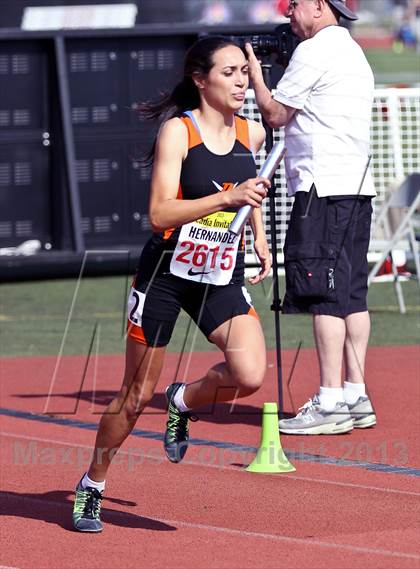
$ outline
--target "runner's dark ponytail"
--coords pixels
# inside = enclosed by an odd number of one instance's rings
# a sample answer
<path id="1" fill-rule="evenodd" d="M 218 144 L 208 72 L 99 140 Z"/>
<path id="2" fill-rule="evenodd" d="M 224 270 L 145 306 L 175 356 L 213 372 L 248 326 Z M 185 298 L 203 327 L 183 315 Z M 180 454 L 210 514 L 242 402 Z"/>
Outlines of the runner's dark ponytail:
<path id="1" fill-rule="evenodd" d="M 187 110 L 192 110 L 198 108 L 200 104 L 200 99 L 199 90 L 193 79 L 194 75 L 207 75 L 210 71 L 214 64 L 213 59 L 214 53 L 225 47 L 233 45 L 239 47 L 237 43 L 228 38 L 221 36 L 207 36 L 196 41 L 188 50 L 185 56 L 183 78 L 174 88 L 171 93 L 166 93 L 156 100 L 139 103 L 137 107 L 139 114 L 141 120 L 147 120 L 156 121 L 157 126 L 174 117 L 179 117 Z M 149 164 L 153 162 L 155 150 L 156 139 L 152 148 L 144 161 Z"/>

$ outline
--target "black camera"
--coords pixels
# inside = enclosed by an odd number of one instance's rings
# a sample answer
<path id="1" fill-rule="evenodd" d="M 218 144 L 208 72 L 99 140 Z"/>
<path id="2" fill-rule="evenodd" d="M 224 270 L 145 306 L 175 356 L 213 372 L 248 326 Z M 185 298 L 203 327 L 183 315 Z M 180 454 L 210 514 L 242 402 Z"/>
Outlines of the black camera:
<path id="1" fill-rule="evenodd" d="M 248 36 L 231 36 L 231 39 L 235 41 L 244 49 L 245 43 L 250 43 L 257 57 L 268 57 L 274 54 L 276 57 L 276 61 L 282 68 L 286 67 L 290 60 L 295 49 L 301 40 L 292 32 L 290 24 L 285 23 L 276 27 L 273 34 L 263 34 Z"/>

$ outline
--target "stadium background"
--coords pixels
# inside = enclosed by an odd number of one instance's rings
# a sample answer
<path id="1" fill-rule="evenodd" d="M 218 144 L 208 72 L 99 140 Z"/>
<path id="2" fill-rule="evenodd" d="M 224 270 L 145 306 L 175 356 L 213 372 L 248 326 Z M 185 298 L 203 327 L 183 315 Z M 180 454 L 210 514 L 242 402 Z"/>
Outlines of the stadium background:
<path id="1" fill-rule="evenodd" d="M 136 25 L 133 29 L 43 31 L 31 32 L 19 30 L 24 7 L 38 5 L 35 1 L 10 1 L 0 17 L 0 74 L 6 85 L 0 96 L 0 253 L 30 240 L 40 242 L 33 255 L 8 257 L 0 254 L 0 274 L 3 280 L 28 276 L 69 276 L 78 274 L 85 250 L 104 251 L 90 255 L 84 270 L 94 273 L 134 270 L 135 260 L 150 231 L 147 215 L 150 169 L 141 165 L 140 157 L 156 133 L 150 125 L 140 124 L 136 112 L 137 102 L 155 97 L 158 92 L 170 88 L 181 74 L 184 52 L 200 33 L 271 34 L 276 24 L 285 21 L 280 12 L 285 2 L 194 2 L 175 0 L 168 2 L 138 2 Z M 372 143 L 372 165 L 378 193 L 375 212 L 382 206 L 387 189 L 395 182 L 420 168 L 418 125 L 420 116 L 416 50 L 412 45 L 396 51 L 394 30 L 390 21 L 392 2 L 375 3 L 359 2 L 361 23 L 351 31 L 365 48 L 376 73 L 378 89 L 373 110 Z M 276 180 L 278 209 L 277 228 L 279 251 L 282 245 L 291 203 L 286 194 L 281 167 Z M 250 91 L 243 113 L 261 121 Z M 273 87 L 282 72 L 273 56 L 271 77 Z M 372 14 L 381 16 L 382 27 L 372 28 Z M 251 244 L 248 239 L 248 262 L 253 261 Z M 58 1 L 48 1 L 43 5 L 58 6 Z M 275 140 L 283 135 L 280 131 L 275 133 Z"/>

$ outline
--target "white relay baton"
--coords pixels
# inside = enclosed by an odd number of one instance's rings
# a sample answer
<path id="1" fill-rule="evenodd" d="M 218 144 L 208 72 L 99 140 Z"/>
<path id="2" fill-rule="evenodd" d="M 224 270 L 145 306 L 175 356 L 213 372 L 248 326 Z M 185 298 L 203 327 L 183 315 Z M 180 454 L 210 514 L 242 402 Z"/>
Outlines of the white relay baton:
<path id="1" fill-rule="evenodd" d="M 266 159 L 257 176 L 268 178 L 266 179 L 271 179 L 286 153 L 286 148 L 281 148 L 280 142 L 277 142 L 273 147 Z M 240 208 L 230 225 L 229 230 L 230 233 L 237 235 L 241 233 L 253 209 L 251 205 L 245 205 Z M 256 187 L 262 187 L 261 183 Z"/>

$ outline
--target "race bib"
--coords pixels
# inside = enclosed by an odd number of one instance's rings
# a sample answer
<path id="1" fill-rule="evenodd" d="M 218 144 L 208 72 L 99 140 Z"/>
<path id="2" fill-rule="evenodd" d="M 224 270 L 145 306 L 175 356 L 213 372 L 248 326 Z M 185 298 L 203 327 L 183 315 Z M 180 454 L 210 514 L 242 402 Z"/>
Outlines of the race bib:
<path id="1" fill-rule="evenodd" d="M 230 283 L 236 263 L 236 259 L 241 236 L 230 234 L 228 230 L 236 212 L 218 212 L 182 226 L 174 252 L 171 259 L 170 270 L 172 274 L 188 280 L 221 286 Z"/>
<path id="2" fill-rule="evenodd" d="M 140 327 L 142 326 L 142 319 L 143 311 L 146 295 L 138 291 L 132 286 L 130 292 L 128 299 L 128 319 L 131 323 L 136 325 Z"/>

